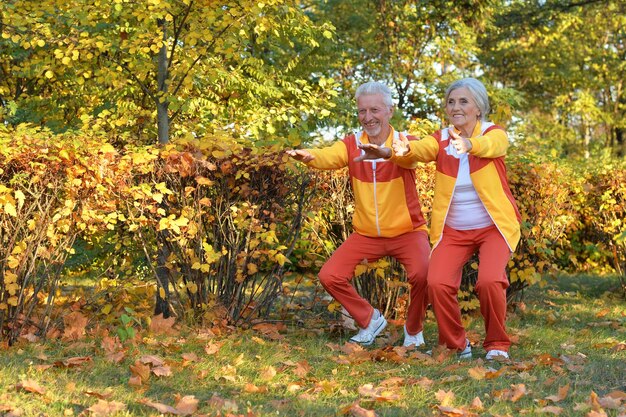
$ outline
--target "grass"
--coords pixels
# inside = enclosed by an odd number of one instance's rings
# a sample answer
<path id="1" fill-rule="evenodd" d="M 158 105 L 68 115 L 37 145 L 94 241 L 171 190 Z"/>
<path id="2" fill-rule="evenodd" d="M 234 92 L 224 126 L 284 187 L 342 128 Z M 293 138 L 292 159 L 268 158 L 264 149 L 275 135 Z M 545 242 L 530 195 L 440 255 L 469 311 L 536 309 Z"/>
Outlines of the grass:
<path id="1" fill-rule="evenodd" d="M 562 277 L 543 288 L 528 289 L 523 303 L 509 315 L 508 327 L 515 341 L 510 362 L 486 363 L 481 359 L 485 353 L 480 346 L 484 333 L 480 316 L 466 316 L 468 332 L 474 344 L 474 359 L 467 362 L 435 355 L 435 360 L 417 351 L 400 349 L 402 328 L 391 325 L 373 347 L 361 350 L 345 343 L 351 334 L 331 330 L 328 317 L 305 318 L 304 325 L 289 324 L 278 333 L 264 335 L 254 330 L 240 330 L 214 335 L 202 330 L 185 328 L 174 336 L 153 335 L 142 329 L 137 340 L 123 344 L 124 358 L 119 364 L 107 360 L 102 341 L 108 331 L 96 327 L 83 339 L 71 342 L 58 339 L 42 343 L 22 343 L 0 352 L 0 414 L 27 416 L 76 416 L 81 415 L 158 416 L 182 397 L 193 395 L 199 403 L 195 415 L 219 416 L 333 416 L 337 415 L 418 416 L 528 416 L 541 415 L 584 416 L 593 415 L 626 416 L 626 398 L 615 400 L 626 391 L 626 365 L 625 334 L 626 304 L 619 294 L 617 279 L 588 276 Z M 132 366 L 146 354 L 163 358 L 172 375 L 158 377 L 153 373 L 140 387 L 129 384 Z M 430 316 L 424 330 L 427 343 L 437 340 L 434 319 Z M 75 357 L 86 358 L 79 366 L 63 366 L 63 362 Z M 125 404 L 125 410 L 114 412 L 115 402 Z M 146 399 L 162 406 L 142 404 Z"/>

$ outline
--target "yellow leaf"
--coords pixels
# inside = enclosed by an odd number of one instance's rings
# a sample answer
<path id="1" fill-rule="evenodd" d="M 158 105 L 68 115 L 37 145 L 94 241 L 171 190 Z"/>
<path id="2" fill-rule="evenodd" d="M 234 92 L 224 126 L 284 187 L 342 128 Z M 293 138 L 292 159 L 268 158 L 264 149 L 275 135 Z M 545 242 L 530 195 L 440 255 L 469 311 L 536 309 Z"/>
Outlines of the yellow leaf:
<path id="1" fill-rule="evenodd" d="M 7 259 L 7 265 L 10 267 L 8 268 L 15 269 L 19 264 L 19 260 L 13 256 L 9 256 Z"/>
<path id="2" fill-rule="evenodd" d="M 165 299 L 166 297 L 165 291 L 163 287 L 159 288 L 159 292 L 160 298 Z"/>
<path id="3" fill-rule="evenodd" d="M 6 270 L 4 274 L 4 283 L 7 284 L 13 283 L 17 282 L 17 275 L 10 271 Z"/>
<path id="4" fill-rule="evenodd" d="M 196 178 L 196 182 L 200 185 L 204 185 L 211 186 L 213 185 L 213 181 L 208 179 L 204 177 L 199 177 L 201 176 L 197 177 Z"/>
<path id="5" fill-rule="evenodd" d="M 284 255 L 280 253 L 275 256 L 276 260 L 282 267 L 285 263 L 286 262 L 291 263 L 291 261 Z"/>
<path id="6" fill-rule="evenodd" d="M 15 207 L 12 203 L 8 202 L 7 202 L 4 207 L 4 211 L 9 215 L 15 217 L 17 216 L 16 208 Z"/>
<path id="7" fill-rule="evenodd" d="M 256 265 L 252 263 L 248 263 L 247 265 L 247 269 L 248 275 L 251 275 L 257 273 L 258 271 L 257 265 Z"/>
<path id="8" fill-rule="evenodd" d="M 112 144 L 107 143 L 100 148 L 100 152 L 103 153 L 117 153 L 116 149 L 111 145 Z"/>
<path id="9" fill-rule="evenodd" d="M 18 304 L 18 300 L 17 296 L 12 296 L 8 298 L 7 303 L 9 305 L 13 306 L 17 306 Z"/>
<path id="10" fill-rule="evenodd" d="M 46 78 L 50 79 L 54 77 L 54 73 L 50 70 L 47 70 L 44 75 L 45 75 Z"/>
<path id="11" fill-rule="evenodd" d="M 359 276 L 366 272 L 367 272 L 368 268 L 367 265 L 360 264 L 356 266 L 354 274 L 355 276 Z"/>
<path id="12" fill-rule="evenodd" d="M 65 150 L 61 150 L 59 153 L 59 157 L 66 160 L 69 160 L 69 155 L 67 151 Z"/>
<path id="13" fill-rule="evenodd" d="M 16 190 L 15 193 L 15 198 L 17 201 L 17 206 L 18 208 L 22 208 L 24 205 L 24 201 L 26 198 L 26 197 L 22 191 L 23 190 Z"/>

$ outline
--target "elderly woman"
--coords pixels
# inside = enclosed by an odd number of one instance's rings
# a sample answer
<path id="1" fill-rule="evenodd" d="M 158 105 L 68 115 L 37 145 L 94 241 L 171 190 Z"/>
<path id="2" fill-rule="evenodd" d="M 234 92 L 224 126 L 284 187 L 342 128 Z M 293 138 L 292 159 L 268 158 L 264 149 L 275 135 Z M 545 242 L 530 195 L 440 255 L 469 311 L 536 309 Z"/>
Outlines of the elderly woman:
<path id="1" fill-rule="evenodd" d="M 520 215 L 507 181 L 504 157 L 509 144 L 507 135 L 503 128 L 485 121 L 490 108 L 486 89 L 481 82 L 473 78 L 465 78 L 452 83 L 445 93 L 445 109 L 450 127 L 438 131 L 418 141 L 409 141 L 402 137 L 393 142 L 392 149 L 367 145 L 361 146 L 368 158 L 376 156 L 388 158 L 403 167 L 416 166 L 417 162 L 436 161 L 436 177 L 430 231 L 432 248 L 427 281 L 429 298 L 432 304 L 439 328 L 439 344 L 458 351 L 460 358 L 472 358 L 471 346 L 464 329 L 457 297 L 461 282 L 462 267 L 478 251 L 479 263 L 476 289 L 485 326 L 486 335 L 483 345 L 486 352 L 486 359 L 507 358 L 511 342 L 506 331 L 506 290 L 509 284 L 506 273 L 506 266 L 520 239 Z"/>

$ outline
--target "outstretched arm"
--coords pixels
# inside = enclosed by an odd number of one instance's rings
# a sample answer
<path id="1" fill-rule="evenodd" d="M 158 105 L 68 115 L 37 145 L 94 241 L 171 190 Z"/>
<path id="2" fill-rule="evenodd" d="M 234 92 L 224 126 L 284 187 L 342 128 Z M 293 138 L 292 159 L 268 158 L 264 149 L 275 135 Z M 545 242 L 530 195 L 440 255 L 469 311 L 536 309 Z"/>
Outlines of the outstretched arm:
<path id="1" fill-rule="evenodd" d="M 315 159 L 315 156 L 308 151 L 304 149 L 297 149 L 295 150 L 286 150 L 285 153 L 295 160 L 307 163 Z"/>

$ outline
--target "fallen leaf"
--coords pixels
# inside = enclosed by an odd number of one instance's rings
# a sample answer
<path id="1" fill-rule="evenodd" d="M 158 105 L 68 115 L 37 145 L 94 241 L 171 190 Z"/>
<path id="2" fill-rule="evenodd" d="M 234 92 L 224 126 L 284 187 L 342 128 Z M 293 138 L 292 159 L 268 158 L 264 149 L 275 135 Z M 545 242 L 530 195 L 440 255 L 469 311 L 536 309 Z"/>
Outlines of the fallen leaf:
<path id="1" fill-rule="evenodd" d="M 157 356 L 153 355 L 144 355 L 138 360 L 142 363 L 145 364 L 149 364 L 155 366 L 161 366 L 165 364 L 164 360 Z"/>
<path id="2" fill-rule="evenodd" d="M 259 387 L 255 385 L 250 383 L 246 383 L 244 387 L 244 392 L 251 393 L 263 393 L 267 392 L 267 387 L 265 386 Z M 287 388 L 289 392 L 289 385 Z"/>
<path id="3" fill-rule="evenodd" d="M 218 352 L 221 348 L 223 344 L 223 342 L 217 343 L 210 342 L 206 345 L 204 349 L 206 354 L 209 355 L 213 355 Z"/>
<path id="4" fill-rule="evenodd" d="M 93 396 L 100 399 L 106 399 L 110 397 L 113 393 L 112 390 L 108 389 L 104 391 L 106 392 L 99 392 L 90 390 L 84 391 L 84 395 L 85 394 L 89 396 Z"/>
<path id="5" fill-rule="evenodd" d="M 278 332 L 281 330 L 283 330 L 287 327 L 282 323 L 275 324 L 271 323 L 260 323 L 252 326 L 252 328 L 272 340 L 280 340 L 285 337 Z"/>
<path id="6" fill-rule="evenodd" d="M 291 383 L 287 385 L 287 390 L 288 392 L 293 393 L 302 389 L 302 385 L 295 383 Z"/>
<path id="7" fill-rule="evenodd" d="M 23 380 L 17 384 L 16 385 L 16 389 L 25 391 L 42 395 L 45 393 L 45 389 L 39 385 L 37 381 L 29 379 L 25 379 L 27 380 Z"/>
<path id="8" fill-rule="evenodd" d="M 140 378 L 142 384 L 148 381 L 150 377 L 150 373 L 151 371 L 149 366 L 144 364 L 138 359 L 133 365 L 129 365 L 130 370 L 132 375 Z"/>
<path id="9" fill-rule="evenodd" d="M 538 410 L 543 413 L 548 413 L 556 415 L 560 415 L 563 411 L 563 409 L 559 407 L 553 406 L 545 406 Z"/>
<path id="10" fill-rule="evenodd" d="M 225 411 L 235 413 L 238 411 L 238 406 L 236 402 L 232 400 L 220 398 L 217 394 L 214 394 L 210 400 L 209 398 L 208 404 L 210 408 L 216 411 Z"/>
<path id="11" fill-rule="evenodd" d="M 382 386 L 389 387 L 397 387 L 404 386 L 405 384 L 405 379 L 400 377 L 391 377 L 380 382 L 381 387 Z"/>
<path id="12" fill-rule="evenodd" d="M 198 357 L 195 353 L 191 352 L 192 353 L 184 353 L 183 352 L 182 357 L 185 362 L 196 362 L 200 359 Z"/>
<path id="13" fill-rule="evenodd" d="M 173 414 L 178 415 L 179 413 L 177 409 L 171 406 L 165 404 L 153 402 L 147 399 L 142 399 L 138 401 L 139 403 L 155 409 L 160 413 L 169 413 Z"/>
<path id="14" fill-rule="evenodd" d="M 295 368 L 293 371 L 295 375 L 301 378 L 305 377 L 310 371 L 311 370 L 311 366 L 309 364 L 306 360 L 303 360 L 297 363 Z"/>
<path id="15" fill-rule="evenodd" d="M 64 324 L 64 328 L 63 339 L 70 340 L 77 340 L 83 338 L 85 335 L 85 328 L 89 320 L 82 314 L 78 311 L 74 311 L 64 316 L 63 320 Z"/>
<path id="16" fill-rule="evenodd" d="M 435 393 L 435 397 L 439 402 L 441 406 L 447 406 L 452 404 L 454 400 L 455 396 L 455 395 L 452 391 L 448 391 L 440 390 Z"/>
<path id="17" fill-rule="evenodd" d="M 61 361 L 57 361 L 53 364 L 58 367 L 64 367 L 68 368 L 81 366 L 93 360 L 89 357 L 73 357 Z"/>
<path id="18" fill-rule="evenodd" d="M 137 387 L 141 387 L 143 385 L 141 377 L 135 375 L 130 377 L 129 380 L 128 384 L 131 386 Z"/>
<path id="19" fill-rule="evenodd" d="M 598 398 L 598 402 L 602 408 L 609 409 L 617 409 L 619 408 L 621 403 L 621 399 L 608 396 Z"/>
<path id="20" fill-rule="evenodd" d="M 513 402 L 517 401 L 527 393 L 526 388 L 524 384 L 515 384 L 511 385 L 511 389 L 507 389 L 495 391 L 493 394 L 494 397 Z"/>
<path id="21" fill-rule="evenodd" d="M 261 379 L 269 381 L 275 377 L 277 373 L 276 369 L 272 366 L 267 367 L 261 371 L 260 376 Z"/>
<path id="22" fill-rule="evenodd" d="M 371 384 L 366 384 L 358 387 L 358 392 L 361 396 L 371 398 L 377 401 L 382 402 L 395 401 L 401 398 L 399 394 L 395 393 L 387 388 L 385 387 L 375 387 Z"/>
<path id="23" fill-rule="evenodd" d="M 171 376 L 172 374 L 170 367 L 166 365 L 162 366 L 158 366 L 151 369 L 151 370 L 154 375 L 164 377 Z"/>
<path id="24" fill-rule="evenodd" d="M 173 327 L 175 321 L 175 317 L 163 318 L 163 313 L 152 317 L 149 327 L 150 332 L 157 334 L 174 335 L 178 333 Z"/>
<path id="25" fill-rule="evenodd" d="M 445 416 L 450 417 L 471 417 L 476 416 L 476 414 L 465 410 L 464 409 L 447 406 L 438 405 L 436 407 L 440 412 L 442 414 Z"/>
<path id="26" fill-rule="evenodd" d="M 476 380 L 480 380 L 484 379 L 486 374 L 488 371 L 487 369 L 481 366 L 479 366 L 468 369 L 468 373 L 471 378 Z"/>
<path id="27" fill-rule="evenodd" d="M 347 415 L 348 414 L 355 417 L 375 417 L 377 416 L 374 410 L 369 410 L 364 408 L 360 406 L 358 402 L 356 402 L 346 407 L 341 410 L 341 414 Z"/>
<path id="28" fill-rule="evenodd" d="M 484 407 L 482 402 L 480 398 L 479 397 L 475 397 L 472 401 L 469 408 L 477 410 L 482 410 Z"/>
<path id="29" fill-rule="evenodd" d="M 175 407 L 179 415 L 190 415 L 196 412 L 198 408 L 199 401 L 192 395 L 188 395 L 180 398 L 176 401 Z"/>
<path id="30" fill-rule="evenodd" d="M 570 387 L 569 383 L 559 388 L 558 393 L 557 395 L 554 395 L 546 397 L 546 399 L 554 402 L 558 402 L 561 401 L 566 398 Z"/>
<path id="31" fill-rule="evenodd" d="M 105 400 L 98 400 L 98 402 L 87 409 L 93 417 L 107 417 L 117 412 L 126 410 L 126 405 L 120 402 L 114 401 L 109 402 Z"/>

